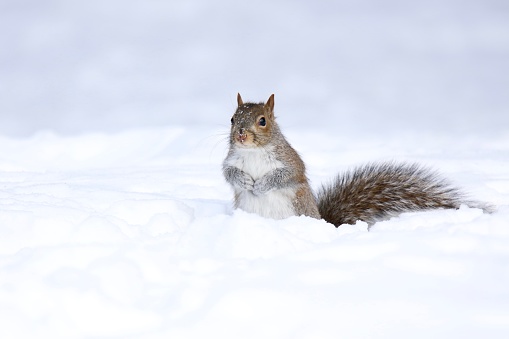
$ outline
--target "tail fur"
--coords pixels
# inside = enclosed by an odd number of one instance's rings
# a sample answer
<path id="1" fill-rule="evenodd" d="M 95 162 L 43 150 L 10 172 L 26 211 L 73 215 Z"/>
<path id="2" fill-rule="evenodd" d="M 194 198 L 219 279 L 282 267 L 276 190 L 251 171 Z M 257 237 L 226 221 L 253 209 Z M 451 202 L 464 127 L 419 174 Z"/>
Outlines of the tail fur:
<path id="1" fill-rule="evenodd" d="M 330 185 L 322 186 L 317 195 L 318 207 L 321 217 L 336 226 L 343 224 L 353 224 L 358 220 L 364 221 L 371 225 L 378 221 L 390 218 L 403 212 L 416 211 L 440 208 L 457 209 L 463 204 L 484 209 L 489 212 L 491 208 L 487 205 L 466 200 L 464 194 L 458 189 L 452 186 L 435 172 L 415 164 L 379 163 L 381 164 L 369 164 L 337 176 Z"/>

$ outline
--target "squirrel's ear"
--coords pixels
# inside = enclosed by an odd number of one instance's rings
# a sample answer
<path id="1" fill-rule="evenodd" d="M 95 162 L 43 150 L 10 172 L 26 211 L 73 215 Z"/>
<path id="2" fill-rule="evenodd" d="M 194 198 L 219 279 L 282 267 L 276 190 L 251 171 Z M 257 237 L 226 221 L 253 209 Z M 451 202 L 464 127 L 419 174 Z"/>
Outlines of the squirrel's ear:
<path id="1" fill-rule="evenodd" d="M 270 112 L 268 113 L 273 114 L 274 104 L 274 94 L 272 94 L 269 98 L 265 105 L 265 108 Z"/>
<path id="2" fill-rule="evenodd" d="M 241 97 L 240 93 L 238 93 L 237 98 L 237 102 L 239 107 L 243 105 L 243 101 Z"/>

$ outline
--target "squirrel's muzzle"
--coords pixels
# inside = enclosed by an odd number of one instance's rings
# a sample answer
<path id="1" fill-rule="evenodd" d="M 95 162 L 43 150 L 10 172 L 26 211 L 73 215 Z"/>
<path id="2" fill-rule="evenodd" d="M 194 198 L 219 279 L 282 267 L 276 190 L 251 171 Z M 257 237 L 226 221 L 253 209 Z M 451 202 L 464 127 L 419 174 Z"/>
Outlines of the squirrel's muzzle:
<path id="1" fill-rule="evenodd" d="M 244 143 L 245 142 L 247 138 L 247 134 L 245 133 L 241 130 L 237 135 L 236 133 L 236 140 L 241 143 Z"/>
<path id="2" fill-rule="evenodd" d="M 248 136 L 245 128 L 239 128 L 238 132 L 236 133 L 235 134 L 235 138 L 237 142 L 239 142 L 243 144 L 246 140 Z"/>

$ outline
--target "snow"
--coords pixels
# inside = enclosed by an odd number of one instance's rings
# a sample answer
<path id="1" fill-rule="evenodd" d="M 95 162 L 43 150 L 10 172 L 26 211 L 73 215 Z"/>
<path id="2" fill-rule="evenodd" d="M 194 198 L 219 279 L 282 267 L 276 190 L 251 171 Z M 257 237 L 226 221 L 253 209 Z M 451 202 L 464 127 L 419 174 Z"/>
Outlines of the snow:
<path id="1" fill-rule="evenodd" d="M 0 53 L 0 296 L 0 338 L 341 338 L 505 338 L 509 336 L 509 157 L 508 7 L 504 1 L 432 1 L 407 3 L 398 1 L 266 2 L 244 4 L 223 0 L 211 3 L 205 1 L 81 2 L 28 0 L 3 2 L 0 20 L 2 49 Z M 492 203 L 498 209 L 491 215 L 474 208 L 406 213 L 368 228 L 364 222 L 336 228 L 322 220 L 303 217 L 272 220 L 231 208 L 232 192 L 221 175 L 221 163 L 226 155 L 228 130 L 238 90 L 245 100 L 263 101 L 275 92 L 275 111 L 284 134 L 305 160 L 313 187 L 360 163 L 391 160 L 417 162 L 436 169 L 475 199 Z"/>
<path id="2" fill-rule="evenodd" d="M 503 337 L 509 332 L 508 258 L 509 178 L 504 157 L 485 157 L 472 148 L 460 154 L 431 145 L 423 155 L 402 152 L 404 158 L 449 165 L 448 176 L 462 183 L 464 188 L 479 192 L 479 196 L 497 205 L 498 211 L 492 215 L 464 206 L 459 210 L 442 210 L 405 214 L 369 228 L 364 222 L 336 227 L 304 216 L 274 221 L 231 208 L 231 191 L 221 177 L 220 164 L 226 152 L 226 140 L 213 131 L 192 127 L 166 127 L 107 134 L 87 133 L 68 138 L 45 132 L 23 139 L 3 138 L 0 148 L 1 187 L 0 196 L 0 312 L 2 337 L 84 338 L 88 337 L 199 338 L 211 333 L 223 337 L 332 338 L 341 335 L 348 337 L 425 337 L 478 336 Z M 342 157 L 341 152 L 327 151 L 323 163 L 324 178 L 310 169 L 310 177 L 316 185 L 336 170 L 335 157 Z M 393 153 L 374 136 L 366 138 L 360 148 L 369 147 L 380 155 Z M 313 137 L 293 143 L 306 145 L 301 152 L 304 158 L 322 157 L 313 154 Z M 331 132 L 325 135 L 334 143 L 343 142 Z M 86 155 L 78 155 L 87 142 L 92 146 Z M 306 130 L 289 130 L 290 134 L 301 135 Z M 495 151 L 508 153 L 509 147 Z M 466 166 L 463 158 L 475 164 Z"/>

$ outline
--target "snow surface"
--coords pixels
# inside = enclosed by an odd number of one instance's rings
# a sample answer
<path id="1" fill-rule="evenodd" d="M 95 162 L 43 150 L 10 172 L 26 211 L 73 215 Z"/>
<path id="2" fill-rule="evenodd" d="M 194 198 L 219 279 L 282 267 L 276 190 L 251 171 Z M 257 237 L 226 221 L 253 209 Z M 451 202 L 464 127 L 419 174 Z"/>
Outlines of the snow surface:
<path id="1" fill-rule="evenodd" d="M 444 210 L 407 214 L 374 225 L 368 233 L 366 223 L 336 227 L 319 220 L 299 216 L 277 222 L 230 209 L 231 191 L 221 178 L 220 163 L 227 147 L 223 136 L 206 129 L 165 127 L 110 134 L 87 134 L 65 138 L 46 132 L 22 139 L 2 138 L 0 144 L 0 331 L 2 338 L 169 338 L 195 338 L 210 337 L 237 338 L 438 337 L 505 337 L 509 332 L 509 171 L 507 167 L 509 136 L 482 147 L 446 150 L 429 139 L 418 153 L 391 144 L 399 139 L 380 141 L 373 137 L 351 137 L 349 141 L 330 133 L 318 135 L 289 130 L 291 139 L 311 165 L 310 176 L 315 184 L 358 161 L 341 150 L 312 151 L 326 138 L 376 161 L 397 153 L 401 159 L 435 164 L 476 196 L 498 205 L 498 211 L 490 216 L 477 209 Z"/>
<path id="2" fill-rule="evenodd" d="M 2 1 L 1 5 L 0 99 L 0 338 L 509 338 L 509 57 L 509 13 L 506 1 L 361 1 L 309 2 L 159 1 Z M 313 187 L 354 166 L 371 161 L 413 161 L 436 168 L 473 198 L 494 204 L 498 210 L 492 214 L 469 208 L 404 214 L 367 229 L 365 222 L 336 228 L 320 220 L 297 216 L 277 222 L 231 209 L 231 191 L 221 176 L 220 165 L 226 153 L 228 128 L 238 90 L 246 100 L 265 100 L 275 91 L 277 114 L 284 133 L 305 160 Z"/>

